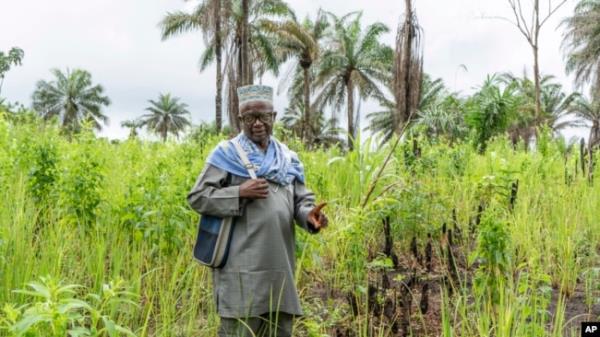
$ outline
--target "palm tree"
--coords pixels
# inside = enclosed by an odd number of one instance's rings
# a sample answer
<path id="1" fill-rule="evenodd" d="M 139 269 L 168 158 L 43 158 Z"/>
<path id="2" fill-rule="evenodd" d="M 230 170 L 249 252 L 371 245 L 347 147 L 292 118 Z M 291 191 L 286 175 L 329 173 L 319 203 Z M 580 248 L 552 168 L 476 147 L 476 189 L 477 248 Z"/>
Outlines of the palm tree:
<path id="1" fill-rule="evenodd" d="M 136 138 L 138 135 L 137 129 L 141 127 L 142 125 L 140 124 L 142 124 L 140 120 L 126 120 L 121 122 L 121 127 L 124 127 L 130 129 L 129 138 Z"/>
<path id="2" fill-rule="evenodd" d="M 593 90 L 592 97 L 600 96 L 600 0 L 580 0 L 574 11 L 573 16 L 567 18 L 562 21 L 562 25 L 567 25 L 566 31 L 563 36 L 563 48 L 567 54 L 567 58 L 566 69 L 567 73 L 575 73 L 575 82 L 580 86 L 587 82 L 591 81 Z"/>
<path id="3" fill-rule="evenodd" d="M 5 56 L 4 52 L 0 51 L 0 94 L 2 89 L 3 84 L 6 73 L 11 69 L 11 66 L 21 65 L 22 60 L 24 56 L 24 51 L 20 48 L 14 47 L 9 50 Z"/>
<path id="4" fill-rule="evenodd" d="M 227 74 L 228 112 L 230 125 L 239 130 L 237 117 L 238 113 L 237 86 L 253 83 L 254 75 L 261 76 L 267 71 L 272 71 L 277 74 L 280 61 L 277 59 L 273 40 L 265 29 L 265 23 L 278 18 L 294 18 L 293 12 L 283 0 L 205 0 L 190 13 L 186 13 L 181 11 L 167 14 L 160 24 L 163 39 L 186 32 L 199 30 L 203 33 L 206 48 L 201 57 L 199 63 L 201 71 L 205 69 L 216 59 L 217 69 L 216 122 L 221 124 L 216 126 L 221 130 L 222 126 L 222 100 L 223 75 Z M 223 58 L 222 52 L 225 51 L 225 65 L 221 65 Z M 242 41 L 247 41 L 247 45 L 242 46 Z M 248 38 L 244 38 L 246 29 Z M 250 58 L 246 63 L 245 58 Z M 246 4 L 248 9 L 244 11 Z M 245 23 L 247 19 L 247 30 Z"/>
<path id="5" fill-rule="evenodd" d="M 229 37 L 227 63 L 226 69 L 228 78 L 228 108 L 229 122 L 236 130 L 240 130 L 238 123 L 238 106 L 237 87 L 253 83 L 256 77 L 261 78 L 268 70 L 277 76 L 281 62 L 277 54 L 274 35 L 268 28 L 276 20 L 296 19 L 293 11 L 285 1 L 281 0 L 232 0 L 230 11 L 229 29 L 231 33 Z"/>
<path id="6" fill-rule="evenodd" d="M 580 96 L 580 93 L 572 93 L 568 94 L 564 92 L 561 84 L 557 83 L 544 83 L 545 77 L 543 77 L 541 81 L 541 96 L 542 118 L 542 124 L 547 126 L 555 133 L 556 133 L 570 127 L 578 127 L 583 125 L 579 121 L 566 118 L 571 114 L 571 107 Z"/>
<path id="7" fill-rule="evenodd" d="M 308 128 L 307 132 L 315 136 L 314 137 L 309 145 L 320 145 L 329 146 L 340 143 L 339 135 L 341 130 L 337 126 L 337 121 L 333 118 L 326 119 L 325 115 L 322 110 L 315 111 L 309 125 L 305 125 L 306 121 L 303 117 L 305 109 L 302 100 L 293 100 L 287 108 L 286 107 L 285 113 L 281 120 L 287 130 L 289 130 L 296 135 L 300 135 L 302 130 Z M 314 111 L 314 107 L 310 109 Z"/>
<path id="8" fill-rule="evenodd" d="M 473 95 L 467 103 L 467 109 L 466 122 L 473 131 L 475 144 L 480 152 L 484 152 L 489 139 L 495 135 L 505 132 L 513 119 L 519 104 L 519 96 L 515 94 L 516 84 L 512 83 L 502 88 L 498 84 L 498 78 L 494 75 L 487 77 L 479 91 Z"/>
<path id="9" fill-rule="evenodd" d="M 290 131 L 292 135 L 298 136 L 301 135 L 302 130 L 304 126 L 303 124 L 304 122 L 302 110 L 303 109 L 303 103 L 300 101 L 295 101 L 293 105 L 291 101 L 289 106 L 285 108 L 285 111 L 283 116 L 280 120 L 283 124 L 286 130 Z"/>
<path id="10" fill-rule="evenodd" d="M 384 110 L 368 113 L 367 118 L 370 124 L 366 129 L 370 130 L 373 133 L 382 133 L 382 142 L 387 142 L 392 136 L 396 130 L 396 125 L 394 122 L 394 117 L 398 110 L 397 106 L 393 100 L 384 98 L 379 101 Z M 420 86 L 422 92 L 417 109 L 417 115 L 414 119 L 419 118 L 424 112 L 433 108 L 441 103 L 447 94 L 447 90 L 441 78 L 433 80 L 426 73 L 422 77 L 422 83 Z M 386 82 L 388 87 L 392 87 L 392 80 L 390 77 Z"/>
<path id="11" fill-rule="evenodd" d="M 190 13 L 179 11 L 167 14 L 159 24 L 162 31 L 162 40 L 183 33 L 200 30 L 203 34 L 205 42 L 206 48 L 200 60 L 200 67 L 201 71 L 205 70 L 208 65 L 216 58 L 216 84 L 215 107 L 215 117 L 217 132 L 222 129 L 222 102 L 223 70 L 222 65 L 223 39 L 228 33 L 221 23 L 227 20 L 226 11 L 221 10 L 223 1 L 229 6 L 230 0 L 205 0 L 201 3 Z"/>
<path id="12" fill-rule="evenodd" d="M 311 67 L 318 58 L 320 51 L 319 41 L 323 38 L 325 32 L 328 25 L 326 18 L 322 11 L 319 11 L 314 22 L 307 17 L 301 24 L 295 20 L 290 20 L 280 23 L 274 23 L 268 24 L 267 28 L 277 34 L 278 39 L 277 48 L 281 61 L 284 62 L 291 58 L 295 59 L 293 66 L 294 70 L 295 80 L 301 75 L 302 81 L 302 96 L 304 110 L 304 114 L 299 132 L 300 137 L 310 143 L 313 135 L 310 133 L 311 117 L 311 105 L 310 98 L 312 77 Z M 290 87 L 289 93 L 292 101 L 298 98 L 293 93 L 294 87 Z"/>
<path id="13" fill-rule="evenodd" d="M 51 71 L 56 80 L 50 81 L 41 80 L 37 82 L 35 90 L 32 97 L 33 103 L 33 108 L 46 120 L 56 116 L 60 119 L 61 126 L 67 133 L 79 132 L 83 122 L 89 122 L 97 130 L 101 130 L 103 126 L 99 123 L 107 124 L 109 118 L 103 114 L 102 107 L 110 105 L 110 101 L 107 96 L 103 96 L 104 88 L 100 85 L 93 85 L 90 73 L 84 70 L 76 69 L 72 71 L 68 70 L 64 73 L 56 68 Z"/>
<path id="14" fill-rule="evenodd" d="M 190 121 L 186 115 L 190 114 L 187 108 L 187 104 L 179 102 L 180 98 L 173 97 L 169 94 L 160 94 L 158 101 L 149 100 L 151 106 L 145 109 L 151 113 L 141 116 L 139 126 L 145 126 L 151 131 L 160 135 L 163 141 L 166 141 L 168 134 L 171 133 L 178 137 L 180 132 L 184 130 L 186 126 L 191 126 Z"/>
<path id="15" fill-rule="evenodd" d="M 327 48 L 322 54 L 316 76 L 315 87 L 320 88 L 315 104 L 319 109 L 329 105 L 333 107 L 337 112 L 345 102 L 347 106 L 348 144 L 349 149 L 353 150 L 353 140 L 355 136 L 354 96 L 357 92 L 359 100 L 371 97 L 380 98 L 384 97 L 379 84 L 384 83 L 389 72 L 393 51 L 379 42 L 380 35 L 390 30 L 383 24 L 378 22 L 370 25 L 363 30 L 360 22 L 362 13 L 350 13 L 340 18 L 331 13 L 327 13 L 333 21 L 333 31 Z"/>
<path id="16" fill-rule="evenodd" d="M 459 139 L 464 138 L 467 134 L 468 129 L 464 119 L 464 102 L 453 93 L 445 98 L 435 102 L 419 112 L 413 128 L 409 130 L 422 131 L 430 138 L 437 138 L 444 137 L 452 143 Z"/>
<path id="17" fill-rule="evenodd" d="M 515 94 L 519 95 L 520 101 L 518 112 L 510 128 L 511 134 L 513 138 L 513 142 L 517 142 L 517 138 L 522 138 L 527 146 L 532 136 L 537 136 L 538 130 L 541 126 L 546 126 L 556 133 L 568 127 L 577 127 L 581 124 L 576 120 L 566 118 L 569 113 L 569 107 L 574 101 L 578 97 L 577 93 L 566 94 L 563 90 L 562 85 L 552 81 L 556 80 L 554 76 L 548 75 L 541 76 L 539 83 L 541 89 L 540 102 L 540 113 L 536 116 L 536 101 L 535 84 L 524 71 L 522 77 L 517 77 L 510 73 L 504 73 L 497 78 L 498 82 L 505 85 L 513 85 L 515 89 Z"/>
<path id="18" fill-rule="evenodd" d="M 293 12 L 283 0 L 208 0 L 201 4 L 190 14 L 179 12 L 168 14 L 162 22 L 163 32 L 163 39 L 173 35 L 198 29 L 202 30 L 207 48 L 202 55 L 199 63 L 201 71 L 207 68 L 216 58 L 217 68 L 216 120 L 218 129 L 222 129 L 222 98 L 223 74 L 227 74 L 228 94 L 228 108 L 229 122 L 235 129 L 239 130 L 237 115 L 237 94 L 236 90 L 238 86 L 253 83 L 255 75 L 261 76 L 267 71 L 271 71 L 277 74 L 280 61 L 276 58 L 272 40 L 265 31 L 264 25 L 272 19 L 294 17 Z M 221 67 L 222 59 L 222 50 L 226 50 L 225 59 L 225 66 Z"/>
<path id="19" fill-rule="evenodd" d="M 600 101 L 597 100 L 595 101 L 587 99 L 585 96 L 580 96 L 570 107 L 569 111 L 573 113 L 580 119 L 591 124 L 589 136 L 588 141 L 588 147 L 593 148 L 600 145 Z"/>

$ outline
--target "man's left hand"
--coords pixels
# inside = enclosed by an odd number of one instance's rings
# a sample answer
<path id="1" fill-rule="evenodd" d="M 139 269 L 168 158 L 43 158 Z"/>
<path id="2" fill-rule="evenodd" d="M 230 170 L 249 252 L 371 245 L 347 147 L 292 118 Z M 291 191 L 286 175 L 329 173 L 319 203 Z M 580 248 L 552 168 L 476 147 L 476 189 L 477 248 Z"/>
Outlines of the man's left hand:
<path id="1" fill-rule="evenodd" d="M 328 223 L 328 219 L 325 215 L 325 214 L 321 212 L 321 209 L 328 203 L 321 203 L 311 210 L 308 215 L 308 222 L 310 222 L 316 230 L 327 227 Z"/>

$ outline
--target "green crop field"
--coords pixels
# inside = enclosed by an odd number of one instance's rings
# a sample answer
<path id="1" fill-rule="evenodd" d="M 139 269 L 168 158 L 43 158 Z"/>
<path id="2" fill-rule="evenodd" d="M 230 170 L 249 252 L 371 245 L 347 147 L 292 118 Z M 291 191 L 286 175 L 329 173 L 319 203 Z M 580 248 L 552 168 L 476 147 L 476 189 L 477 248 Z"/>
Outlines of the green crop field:
<path id="1" fill-rule="evenodd" d="M 486 153 L 480 154 L 468 144 L 431 144 L 417 137 L 399 143 L 365 207 L 360 206 L 391 146 L 374 146 L 375 139 L 369 139 L 353 152 L 344 153 L 335 148 L 306 151 L 296 139 L 286 140 L 305 163 L 308 184 L 319 200 L 328 201 L 329 227 L 316 236 L 297 230 L 297 279 L 305 316 L 295 321 L 295 336 L 395 336 L 398 331 L 409 331 L 412 336 L 570 336 L 582 322 L 599 318 L 599 289 L 600 195 L 597 183 L 590 181 L 588 156 L 581 162 L 579 148 L 542 136 L 535 151 L 514 150 L 507 139 L 500 137 L 489 143 Z M 85 131 L 68 140 L 56 127 L 33 122 L 16 125 L 0 119 L 0 336 L 216 336 L 218 321 L 212 298 L 210 270 L 195 263 L 190 255 L 199 216 L 187 206 L 186 196 L 203 166 L 205 158 L 222 137 L 207 134 L 177 143 L 160 143 L 135 140 L 110 142 Z"/>

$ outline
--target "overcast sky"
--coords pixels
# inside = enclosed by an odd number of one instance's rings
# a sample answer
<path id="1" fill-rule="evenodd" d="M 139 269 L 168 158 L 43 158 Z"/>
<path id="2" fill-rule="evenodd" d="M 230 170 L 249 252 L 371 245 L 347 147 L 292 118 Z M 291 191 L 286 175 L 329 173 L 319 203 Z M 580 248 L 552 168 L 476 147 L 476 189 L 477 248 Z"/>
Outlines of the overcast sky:
<path id="1" fill-rule="evenodd" d="M 198 2 L 178 0 L 0 0 L 0 50 L 6 51 L 15 45 L 26 51 L 23 65 L 9 70 L 2 91 L 2 97 L 28 105 L 37 80 L 51 80 L 50 69 L 81 68 L 90 71 L 94 82 L 102 85 L 113 103 L 105 110 L 111 122 L 100 134 L 112 138 L 125 138 L 128 131 L 120 127 L 120 121 L 142 115 L 149 99 L 155 99 L 159 93 L 170 92 L 189 105 L 193 123 L 214 120 L 215 71 L 211 68 L 200 74 L 197 64 L 204 45 L 200 33 L 188 34 L 162 42 L 158 23 L 167 12 L 192 8 Z M 515 27 L 506 22 L 485 17 L 512 15 L 507 0 L 414 0 L 418 18 L 425 32 L 425 71 L 435 77 L 441 77 L 452 90 L 469 93 L 482 82 L 487 74 L 509 71 L 520 75 L 525 68 L 531 74 L 532 62 L 531 49 Z M 315 14 L 319 7 L 340 14 L 362 9 L 364 24 L 380 21 L 389 26 L 392 31 L 383 37 L 384 42 L 393 44 L 396 28 L 404 10 L 404 0 L 288 0 L 299 17 Z M 561 20 L 572 13 L 575 0 L 569 0 L 543 28 L 540 38 L 540 65 L 542 73 L 555 75 L 567 90 L 573 90 L 572 79 L 565 74 L 563 54 L 560 49 L 563 29 L 558 26 Z M 282 113 L 287 103 L 283 95 L 276 98 L 275 109 Z M 373 104 L 364 104 L 362 108 L 362 116 L 378 107 Z M 585 135 L 585 130 L 567 130 L 566 136 Z M 276 85 L 278 81 L 272 77 L 266 77 L 262 83 Z"/>

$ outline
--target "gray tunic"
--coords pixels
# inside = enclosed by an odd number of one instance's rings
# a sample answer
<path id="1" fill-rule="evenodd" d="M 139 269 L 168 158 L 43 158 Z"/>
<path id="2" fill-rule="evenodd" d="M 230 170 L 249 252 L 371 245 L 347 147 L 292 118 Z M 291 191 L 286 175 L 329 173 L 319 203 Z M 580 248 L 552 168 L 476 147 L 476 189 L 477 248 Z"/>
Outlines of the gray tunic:
<path id="1" fill-rule="evenodd" d="M 247 178 L 229 174 L 230 184 L 227 183 L 227 172 L 207 163 L 187 198 L 190 206 L 199 213 L 217 216 L 236 216 L 228 259 L 223 269 L 213 269 L 214 298 L 216 302 L 218 314 L 222 317 L 236 318 L 258 316 L 267 312 L 280 311 L 295 315 L 303 315 L 294 281 L 295 259 L 295 233 L 294 220 L 303 228 L 311 233 L 317 232 L 307 221 L 308 214 L 314 206 L 314 194 L 306 189 L 305 185 L 295 180 L 293 184 L 282 186 L 269 181 L 269 196 L 265 199 L 256 199 L 252 200 L 239 197 L 239 187 Z"/>

